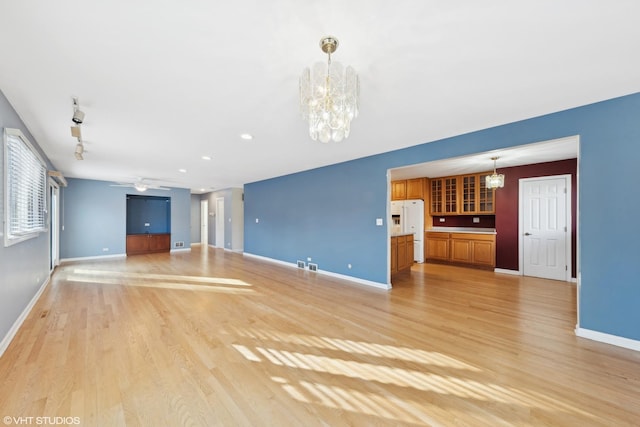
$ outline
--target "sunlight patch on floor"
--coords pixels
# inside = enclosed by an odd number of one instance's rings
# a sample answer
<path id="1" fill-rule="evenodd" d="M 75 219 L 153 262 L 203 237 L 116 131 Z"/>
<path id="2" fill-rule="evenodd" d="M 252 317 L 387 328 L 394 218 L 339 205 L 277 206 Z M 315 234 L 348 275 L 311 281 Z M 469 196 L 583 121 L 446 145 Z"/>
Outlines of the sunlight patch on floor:
<path id="1" fill-rule="evenodd" d="M 316 337 L 297 334 L 283 334 L 276 331 L 234 328 L 236 334 L 259 341 L 261 345 L 251 346 L 235 344 L 234 348 L 248 360 L 262 363 L 267 362 L 277 366 L 314 372 L 387 386 L 390 385 L 438 395 L 456 397 L 469 404 L 482 406 L 494 404 L 510 406 L 515 411 L 541 410 L 551 412 L 563 412 L 590 416 L 586 412 L 537 392 L 519 389 L 466 377 L 482 371 L 443 354 L 410 348 L 325 337 Z M 301 402 L 318 403 L 326 406 L 409 422 L 415 421 L 411 412 L 423 403 L 411 403 L 392 394 L 376 395 L 355 390 L 302 381 L 297 387 L 281 377 L 274 378 L 291 397 Z M 380 364 L 341 359 L 337 357 L 273 348 L 279 343 L 296 345 L 319 349 L 386 358 L 384 364 Z M 420 363 L 445 369 L 446 373 L 435 373 L 427 370 L 402 368 L 393 366 L 394 360 Z M 404 406 L 406 410 L 395 410 Z"/>
<path id="2" fill-rule="evenodd" d="M 161 274 L 129 272 L 82 269 L 81 269 L 72 269 L 75 274 L 91 275 L 112 277 L 116 278 L 133 279 L 166 280 L 176 280 L 199 283 L 204 283 L 239 286 L 245 286 L 249 287 L 253 285 L 238 279 L 201 276 L 189 276 L 183 275 Z"/>
<path id="3" fill-rule="evenodd" d="M 109 284 L 116 285 L 181 290 L 235 294 L 251 294 L 256 292 L 249 288 L 253 285 L 240 280 L 226 278 L 157 274 L 135 273 L 93 270 L 75 269 L 66 275 L 66 279 L 73 282 L 96 284 Z"/>
<path id="4" fill-rule="evenodd" d="M 330 350 L 343 351 L 352 354 L 359 354 L 426 364 L 435 366 L 479 372 L 479 369 L 475 367 L 441 353 L 397 346 L 326 337 L 318 337 L 296 334 L 286 334 L 275 331 L 254 330 L 248 331 L 235 329 L 236 333 L 263 341 L 267 340 L 310 347 Z"/>

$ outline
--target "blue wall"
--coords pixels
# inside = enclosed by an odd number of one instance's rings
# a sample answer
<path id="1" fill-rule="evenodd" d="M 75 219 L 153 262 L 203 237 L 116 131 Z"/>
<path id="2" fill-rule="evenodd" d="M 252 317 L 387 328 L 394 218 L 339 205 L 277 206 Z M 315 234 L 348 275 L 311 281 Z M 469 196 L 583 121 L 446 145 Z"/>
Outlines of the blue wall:
<path id="1" fill-rule="evenodd" d="M 112 187 L 110 182 L 69 178 L 67 187 L 62 190 L 62 202 L 60 244 L 60 258 L 64 259 L 114 255 L 126 254 L 126 195 L 137 193 L 133 188 L 121 187 Z M 144 195 L 167 197 L 171 198 L 171 247 L 175 248 L 175 242 L 180 241 L 185 243 L 185 249 L 190 247 L 190 193 L 188 189 L 173 188 L 169 191 L 147 189 Z"/>
<path id="2" fill-rule="evenodd" d="M 191 243 L 201 243 L 201 201 L 201 196 L 196 194 L 191 194 L 191 204 L 190 229 Z"/>
<path id="3" fill-rule="evenodd" d="M 36 237 L 13 245 L 8 247 L 4 247 L 4 230 L 0 229 L 0 342 L 5 337 L 21 314 L 42 285 L 49 278 L 49 232 L 41 233 Z M 20 129 L 47 162 L 50 169 L 54 169 L 48 161 L 46 156 L 39 147 L 37 142 L 30 133 L 2 92 L 0 90 L 0 138 L 2 138 L 5 127 L 10 128 Z M 4 217 L 4 140 L 0 146 L 0 219 Z"/>
<path id="4" fill-rule="evenodd" d="M 636 169 L 640 158 L 640 93 L 611 100 L 370 157 L 264 181 L 247 184 L 245 190 L 245 252 L 289 262 L 310 257 L 324 270 L 386 284 L 389 276 L 387 257 L 387 227 L 375 227 L 375 218 L 387 218 L 387 169 L 575 135 L 580 135 L 581 145 L 579 163 L 579 262 L 581 277 L 580 308 L 580 327 L 640 341 L 640 273 L 639 268 L 640 250 L 635 239 L 629 236 L 637 227 L 634 220 L 640 209 L 639 187 L 640 183 Z M 354 266 L 350 271 L 346 266 L 349 262 Z"/>

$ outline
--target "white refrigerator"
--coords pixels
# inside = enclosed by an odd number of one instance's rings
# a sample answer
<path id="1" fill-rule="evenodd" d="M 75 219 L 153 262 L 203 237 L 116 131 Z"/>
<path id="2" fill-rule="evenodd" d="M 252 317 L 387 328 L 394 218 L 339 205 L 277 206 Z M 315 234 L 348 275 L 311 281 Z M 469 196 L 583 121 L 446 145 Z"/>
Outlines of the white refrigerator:
<path id="1" fill-rule="evenodd" d="M 407 233 L 413 233 L 414 243 L 414 260 L 419 263 L 424 262 L 424 200 L 405 200 L 403 201 L 391 201 L 392 230 L 392 234 Z"/>

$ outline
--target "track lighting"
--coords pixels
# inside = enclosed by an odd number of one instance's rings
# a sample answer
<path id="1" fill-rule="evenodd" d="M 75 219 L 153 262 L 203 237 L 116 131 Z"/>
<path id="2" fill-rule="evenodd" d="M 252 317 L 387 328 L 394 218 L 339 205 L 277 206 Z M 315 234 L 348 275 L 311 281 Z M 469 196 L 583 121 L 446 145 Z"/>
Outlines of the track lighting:
<path id="1" fill-rule="evenodd" d="M 83 123 L 85 115 L 86 114 L 79 109 L 79 102 L 77 97 L 73 97 L 73 107 L 74 113 L 73 111 L 72 121 L 78 125 Z"/>
<path id="2" fill-rule="evenodd" d="M 78 143 L 76 146 L 75 152 L 75 156 L 77 160 L 84 160 L 83 156 L 84 150 L 84 148 L 82 142 L 78 142 Z"/>
<path id="3" fill-rule="evenodd" d="M 79 125 L 73 125 L 75 126 L 71 126 L 71 135 L 76 138 L 80 141 L 82 140 L 81 131 L 81 129 Z"/>

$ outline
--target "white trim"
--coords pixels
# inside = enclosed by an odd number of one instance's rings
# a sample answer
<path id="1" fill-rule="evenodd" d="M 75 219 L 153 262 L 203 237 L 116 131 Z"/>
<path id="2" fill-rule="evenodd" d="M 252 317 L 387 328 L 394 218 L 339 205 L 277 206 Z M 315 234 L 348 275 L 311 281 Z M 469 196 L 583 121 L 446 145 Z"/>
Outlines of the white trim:
<path id="1" fill-rule="evenodd" d="M 7 333 L 0 343 L 0 358 L 9 346 L 15 336 L 19 330 L 48 284 L 51 276 L 49 275 L 44 282 L 17 319 Z"/>
<path id="2" fill-rule="evenodd" d="M 59 261 L 62 263 L 90 260 L 104 259 L 115 258 L 123 258 L 128 256 L 125 254 L 112 254 L 110 255 L 91 256 L 85 257 L 66 258 Z"/>
<path id="3" fill-rule="evenodd" d="M 576 336 L 608 344 L 630 349 L 636 351 L 640 351 L 640 341 L 604 333 L 587 329 L 576 327 L 575 332 Z"/>
<path id="4" fill-rule="evenodd" d="M 189 252 L 191 251 L 191 247 L 187 247 L 183 248 L 175 249 L 170 249 L 170 253 L 181 252 Z"/>
<path id="5" fill-rule="evenodd" d="M 499 268 L 495 268 L 494 271 L 494 273 L 499 273 L 503 274 L 516 275 L 520 276 L 522 275 L 521 271 L 517 270 L 505 269 Z"/>
<path id="6" fill-rule="evenodd" d="M 368 286 L 373 287 L 379 289 L 390 290 L 392 285 L 383 283 L 371 281 L 350 276 L 331 272 L 322 270 L 318 270 L 317 273 L 333 277 Z M 245 252 L 241 253 L 246 256 L 266 261 L 275 263 L 292 268 L 298 269 L 297 264 L 266 257 Z"/>

